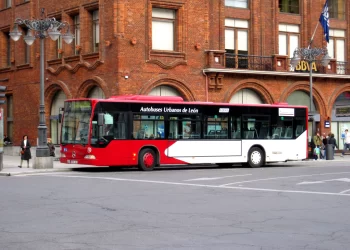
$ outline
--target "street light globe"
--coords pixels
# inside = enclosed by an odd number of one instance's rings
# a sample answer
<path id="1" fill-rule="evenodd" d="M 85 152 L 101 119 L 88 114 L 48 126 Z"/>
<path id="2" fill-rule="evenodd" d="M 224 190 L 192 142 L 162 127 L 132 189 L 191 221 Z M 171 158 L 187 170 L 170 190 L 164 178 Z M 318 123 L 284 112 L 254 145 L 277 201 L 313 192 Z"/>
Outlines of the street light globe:
<path id="1" fill-rule="evenodd" d="M 27 34 L 28 35 L 24 36 L 24 41 L 25 41 L 28 46 L 29 44 L 29 46 L 33 44 L 35 40 L 35 35 L 34 37 L 31 31 L 32 30 L 28 30 Z"/>
<path id="2" fill-rule="evenodd" d="M 294 55 L 290 62 L 290 64 L 294 67 L 298 64 L 301 59 L 298 54 L 294 53 Z"/>
<path id="3" fill-rule="evenodd" d="M 66 33 L 61 35 L 64 41 L 68 44 L 70 44 L 73 40 L 74 39 L 73 35 L 69 32 Z"/>
<path id="4" fill-rule="evenodd" d="M 16 23 L 13 29 L 9 34 L 13 41 L 18 41 L 20 38 L 22 34 L 18 29 L 18 25 Z"/>
<path id="5" fill-rule="evenodd" d="M 59 31 L 49 31 L 48 34 L 53 41 L 56 41 L 59 37 L 61 34 Z"/>
<path id="6" fill-rule="evenodd" d="M 327 67 L 329 63 L 331 59 L 332 58 L 328 55 L 328 51 L 324 56 L 321 61 L 322 65 L 326 67 L 326 65 Z"/>

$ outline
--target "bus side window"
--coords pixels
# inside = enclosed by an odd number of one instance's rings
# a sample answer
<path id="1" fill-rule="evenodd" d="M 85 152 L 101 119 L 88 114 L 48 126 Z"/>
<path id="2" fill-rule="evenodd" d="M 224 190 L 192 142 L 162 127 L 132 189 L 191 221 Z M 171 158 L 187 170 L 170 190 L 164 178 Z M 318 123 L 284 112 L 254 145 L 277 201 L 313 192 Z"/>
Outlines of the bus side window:
<path id="1" fill-rule="evenodd" d="M 297 125 L 295 133 L 297 138 L 303 131 L 303 126 L 301 125 Z"/>
<path id="2" fill-rule="evenodd" d="M 239 117 L 231 117 L 231 138 L 234 139 L 241 139 L 241 118 Z"/>

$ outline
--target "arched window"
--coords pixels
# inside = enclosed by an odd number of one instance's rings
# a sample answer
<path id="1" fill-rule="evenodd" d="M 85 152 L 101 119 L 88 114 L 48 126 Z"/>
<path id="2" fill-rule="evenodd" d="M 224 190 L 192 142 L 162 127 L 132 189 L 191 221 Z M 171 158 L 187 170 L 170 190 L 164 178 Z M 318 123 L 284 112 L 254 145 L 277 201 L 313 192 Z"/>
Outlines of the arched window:
<path id="1" fill-rule="evenodd" d="M 95 86 L 95 87 L 92 88 L 89 92 L 87 98 L 97 98 L 104 99 L 105 97 L 105 95 L 103 91 L 100 87 Z"/>
<path id="2" fill-rule="evenodd" d="M 287 103 L 293 105 L 299 105 L 308 106 L 308 107 L 310 111 L 310 98 L 309 94 L 303 91 L 297 90 L 299 91 L 295 91 L 292 93 L 290 95 L 287 99 Z M 312 110 L 316 110 L 314 102 L 313 105 Z"/>
<path id="3" fill-rule="evenodd" d="M 52 101 L 51 111 L 50 116 L 51 134 L 52 142 L 54 144 L 59 144 L 60 142 L 60 126 L 61 124 L 59 120 L 59 116 L 63 113 L 64 103 L 64 102 L 67 98 L 64 92 L 62 91 L 57 91 Z"/>
<path id="4" fill-rule="evenodd" d="M 260 95 L 253 90 L 249 89 L 241 89 L 233 95 L 229 102 L 229 103 L 244 104 L 262 104 L 264 103 Z"/>
<path id="5" fill-rule="evenodd" d="M 182 96 L 177 90 L 172 87 L 166 86 L 159 86 L 152 89 L 152 91 L 148 94 L 151 96 Z"/>

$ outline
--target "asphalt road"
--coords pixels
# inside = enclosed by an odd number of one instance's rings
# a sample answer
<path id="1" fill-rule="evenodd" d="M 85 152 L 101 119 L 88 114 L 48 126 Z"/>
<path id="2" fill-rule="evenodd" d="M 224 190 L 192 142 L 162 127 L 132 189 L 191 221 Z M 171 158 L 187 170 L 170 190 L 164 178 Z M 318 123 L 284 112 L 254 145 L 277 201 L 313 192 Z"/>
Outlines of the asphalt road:
<path id="1" fill-rule="evenodd" d="M 208 166 L 187 169 L 182 167 L 166 168 L 151 172 L 143 172 L 132 169 L 82 169 L 71 172 L 67 172 L 7 177 L 0 177 L 0 249 L 123 249 L 201 249 L 232 249 L 247 250 L 264 249 L 268 250 L 281 249 L 349 249 L 350 241 L 350 167 L 348 162 L 309 161 L 296 163 L 272 164 L 268 167 L 256 169 L 238 167 L 232 168 L 220 168 Z"/>

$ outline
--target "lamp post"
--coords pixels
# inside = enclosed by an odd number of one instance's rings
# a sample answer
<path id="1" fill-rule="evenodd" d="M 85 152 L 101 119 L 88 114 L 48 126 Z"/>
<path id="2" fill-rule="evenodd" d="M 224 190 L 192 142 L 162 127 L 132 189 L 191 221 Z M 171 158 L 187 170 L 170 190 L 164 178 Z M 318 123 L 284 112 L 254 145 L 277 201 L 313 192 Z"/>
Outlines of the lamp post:
<path id="1" fill-rule="evenodd" d="M 304 60 L 308 62 L 309 66 L 310 89 L 310 113 L 313 113 L 313 88 L 312 69 L 312 65 L 314 61 L 315 63 L 316 58 L 321 55 L 324 55 L 321 61 L 321 64 L 326 67 L 329 63 L 331 58 L 328 54 L 328 52 L 327 48 L 310 48 L 310 46 L 307 48 L 296 48 L 293 54 L 293 58 L 291 60 L 290 64 L 294 67 L 302 60 Z"/>
<path id="2" fill-rule="evenodd" d="M 40 104 L 39 108 L 38 145 L 36 151 L 36 159 L 34 168 L 53 168 L 52 157 L 48 161 L 49 153 L 49 149 L 47 145 L 47 129 L 45 119 L 44 83 L 44 39 L 48 37 L 55 41 L 61 36 L 66 43 L 68 44 L 73 41 L 74 37 L 70 32 L 70 28 L 68 22 L 60 22 L 53 18 L 45 17 L 45 11 L 42 7 L 41 12 L 41 19 L 25 19 L 17 18 L 13 29 L 9 35 L 14 41 L 18 41 L 22 34 L 18 29 L 18 25 L 23 25 L 28 28 L 28 32 L 24 37 L 24 41 L 29 45 L 33 44 L 36 38 L 40 38 Z M 63 33 L 64 30 L 67 31 Z"/>
<path id="3" fill-rule="evenodd" d="M 329 63 L 331 58 L 328 54 L 328 52 L 327 48 L 311 48 L 310 46 L 307 48 L 296 48 L 293 54 L 293 58 L 291 60 L 290 64 L 294 67 L 302 60 L 308 61 L 309 67 L 310 89 L 310 110 L 309 114 L 311 115 L 312 126 L 311 131 L 310 130 L 312 136 L 309 137 L 309 142 L 311 142 L 315 130 L 315 120 L 313 116 L 315 115 L 313 108 L 313 92 L 312 65 L 314 61 L 315 63 L 316 58 L 322 55 L 323 55 L 323 57 L 321 61 L 321 64 L 326 67 Z M 312 157 L 313 149 L 312 147 L 312 151 L 308 153 L 310 154 L 308 155 Z"/>

